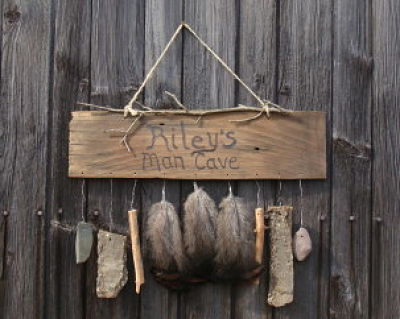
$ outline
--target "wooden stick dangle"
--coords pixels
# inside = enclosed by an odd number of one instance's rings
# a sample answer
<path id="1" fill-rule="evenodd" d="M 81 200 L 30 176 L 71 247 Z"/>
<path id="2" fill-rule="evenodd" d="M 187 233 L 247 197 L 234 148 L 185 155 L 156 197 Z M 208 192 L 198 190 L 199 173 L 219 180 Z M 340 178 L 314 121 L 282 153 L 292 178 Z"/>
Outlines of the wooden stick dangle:
<path id="1" fill-rule="evenodd" d="M 265 235 L 264 210 L 263 208 L 256 208 L 255 212 L 256 230 L 256 248 L 255 257 L 256 261 L 258 264 L 262 264 L 263 262 L 264 239 Z"/>
<path id="2" fill-rule="evenodd" d="M 133 260 L 135 271 L 136 293 L 139 294 L 141 286 L 145 282 L 144 275 L 144 270 L 142 256 L 140 246 L 140 239 L 138 223 L 137 218 L 138 220 L 138 213 L 136 209 L 128 210 L 129 224 L 130 231 L 132 246 L 132 250 Z"/>

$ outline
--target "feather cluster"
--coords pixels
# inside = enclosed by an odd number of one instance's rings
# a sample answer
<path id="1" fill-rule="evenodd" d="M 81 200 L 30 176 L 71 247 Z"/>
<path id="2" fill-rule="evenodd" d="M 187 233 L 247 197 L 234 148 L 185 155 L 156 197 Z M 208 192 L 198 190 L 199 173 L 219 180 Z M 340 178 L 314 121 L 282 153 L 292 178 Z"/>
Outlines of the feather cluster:
<path id="1" fill-rule="evenodd" d="M 220 204 L 217 222 L 216 253 L 215 261 L 216 271 L 216 277 L 223 279 L 227 279 L 239 276 L 248 271 L 256 266 L 255 257 L 255 239 L 254 226 L 255 228 L 254 214 L 246 204 L 243 198 L 237 197 L 230 194 L 228 197 L 224 198 Z"/>
<path id="2" fill-rule="evenodd" d="M 149 243 L 150 256 L 153 262 L 153 266 L 158 269 L 169 272 L 183 272 L 186 265 L 186 259 L 183 246 L 179 217 L 173 205 L 165 200 L 154 204 L 151 207 L 148 214 L 146 229 L 146 237 Z"/>
<path id="3" fill-rule="evenodd" d="M 191 261 L 191 270 L 195 275 L 209 274 L 212 270 L 212 266 L 215 255 L 216 227 L 218 212 L 215 202 L 210 197 L 203 189 L 196 186 L 194 192 L 189 195 L 184 205 L 184 241 L 187 255 Z"/>

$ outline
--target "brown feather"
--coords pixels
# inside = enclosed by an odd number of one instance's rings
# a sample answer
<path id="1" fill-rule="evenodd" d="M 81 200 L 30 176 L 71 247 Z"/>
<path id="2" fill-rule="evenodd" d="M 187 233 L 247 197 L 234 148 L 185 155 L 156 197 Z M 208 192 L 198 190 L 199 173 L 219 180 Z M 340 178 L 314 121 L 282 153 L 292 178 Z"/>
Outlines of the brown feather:
<path id="1" fill-rule="evenodd" d="M 184 205 L 185 214 L 184 215 L 184 239 L 187 256 L 192 260 L 191 271 L 196 274 L 209 273 L 212 269 L 212 265 L 215 254 L 216 226 L 216 220 L 218 215 L 218 211 L 214 201 L 210 197 L 203 189 L 195 187 L 194 192 L 189 195 Z"/>
<path id="2" fill-rule="evenodd" d="M 245 203 L 244 199 L 230 195 L 222 200 L 219 207 L 219 214 L 217 220 L 217 234 L 216 247 L 217 253 L 215 259 L 217 277 L 224 279 L 228 279 L 236 277 L 240 277 L 245 273 L 256 266 L 255 257 L 255 238 L 254 229 L 255 225 L 254 214 Z"/>
<path id="3" fill-rule="evenodd" d="M 186 265 L 186 258 L 184 254 L 181 230 L 178 216 L 173 205 L 169 202 L 163 201 L 152 205 L 149 211 L 146 226 L 146 237 L 149 243 L 149 250 L 150 256 L 153 262 L 153 266 L 160 270 L 171 272 L 177 271 L 182 272 Z"/>

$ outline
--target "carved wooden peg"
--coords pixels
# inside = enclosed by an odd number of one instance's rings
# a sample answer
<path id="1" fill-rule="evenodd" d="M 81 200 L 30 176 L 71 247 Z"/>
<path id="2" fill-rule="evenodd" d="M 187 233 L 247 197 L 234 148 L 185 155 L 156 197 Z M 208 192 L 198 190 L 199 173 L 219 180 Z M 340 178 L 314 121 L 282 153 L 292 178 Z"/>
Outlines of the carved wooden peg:
<path id="1" fill-rule="evenodd" d="M 264 210 L 263 208 L 256 208 L 255 212 L 256 228 L 256 253 L 255 257 L 256 261 L 258 264 L 262 264 L 263 262 L 264 239 L 265 235 Z"/>
<path id="2" fill-rule="evenodd" d="M 130 232 L 132 245 L 132 249 L 133 261 L 135 269 L 136 294 L 139 294 L 141 286 L 145 282 L 144 275 L 144 271 L 142 258 L 140 246 L 140 238 L 137 217 L 138 212 L 135 210 L 128 211 L 129 223 Z"/>

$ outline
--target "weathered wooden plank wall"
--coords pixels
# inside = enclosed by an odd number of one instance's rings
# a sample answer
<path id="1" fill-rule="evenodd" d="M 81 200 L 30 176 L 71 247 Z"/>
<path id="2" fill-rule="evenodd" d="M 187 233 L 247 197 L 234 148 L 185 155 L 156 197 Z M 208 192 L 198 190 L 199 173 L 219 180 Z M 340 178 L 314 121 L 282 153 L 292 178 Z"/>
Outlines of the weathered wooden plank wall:
<path id="1" fill-rule="evenodd" d="M 400 58 L 400 2 L 393 0 L 305 0 L 301 1 L 267 0 L 232 1 L 156 0 L 2 0 L 0 7 L 1 38 L 0 99 L 0 318 L 361 318 L 400 318 L 399 221 L 399 159 L 398 142 L 400 138 L 399 73 L 397 62 Z M 181 20 L 187 21 L 260 95 L 293 109 L 328 111 L 328 180 L 303 182 L 303 199 L 297 181 L 275 181 L 253 182 L 232 182 L 236 193 L 245 197 L 254 208 L 257 203 L 267 205 L 279 202 L 295 205 L 294 226 L 299 227 L 301 203 L 304 211 L 304 223 L 310 230 L 314 245 L 313 255 L 305 262 L 295 264 L 295 302 L 279 310 L 266 306 L 267 274 L 263 275 L 260 286 L 217 285 L 207 284 L 187 292 L 171 292 L 155 283 L 147 270 L 147 282 L 140 297 L 134 294 L 132 270 L 129 274 L 129 282 L 117 300 L 100 300 L 95 297 L 96 254 L 84 265 L 76 265 L 74 258 L 74 226 L 84 217 L 97 227 L 127 233 L 128 225 L 126 212 L 130 206 L 134 181 L 110 180 L 72 180 L 67 178 L 68 123 L 71 111 L 78 109 L 77 100 L 122 107 L 133 93 Z M 165 90 L 173 92 L 190 108 L 230 107 L 240 103 L 257 104 L 199 45 L 188 33 L 183 33 L 140 98 L 142 102 L 153 107 L 166 107 Z M 135 206 L 140 207 L 142 223 L 150 206 L 161 198 L 162 181 L 139 181 L 135 193 Z M 192 182 L 166 181 L 167 197 L 181 212 L 184 199 L 193 189 Z M 227 193 L 227 182 L 200 182 L 217 202 Z M 129 251 L 129 269 L 133 270 Z"/>

